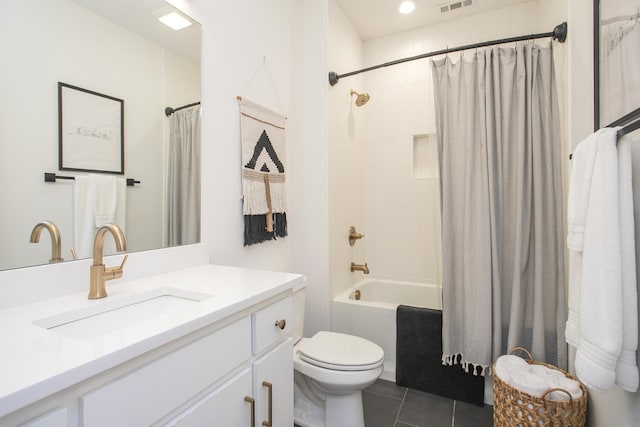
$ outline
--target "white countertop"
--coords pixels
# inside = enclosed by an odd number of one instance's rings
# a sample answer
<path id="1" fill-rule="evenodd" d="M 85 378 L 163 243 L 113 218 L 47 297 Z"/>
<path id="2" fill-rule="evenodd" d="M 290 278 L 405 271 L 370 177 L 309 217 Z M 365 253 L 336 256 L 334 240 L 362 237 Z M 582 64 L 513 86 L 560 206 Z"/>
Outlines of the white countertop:
<path id="1" fill-rule="evenodd" d="M 5 415 L 111 368 L 256 304 L 302 283 L 304 279 L 302 275 L 213 265 L 203 265 L 196 267 L 137 280 L 121 282 L 112 286 L 106 282 L 108 297 L 98 300 L 87 300 L 88 280 L 86 291 L 57 298 L 0 310 L 0 341 L 2 345 L 0 352 L 0 417 Z M 138 322 L 128 327 L 88 339 L 75 339 L 32 323 L 38 320 L 73 310 L 113 301 L 157 288 L 174 288 L 213 295 L 184 309 Z"/>

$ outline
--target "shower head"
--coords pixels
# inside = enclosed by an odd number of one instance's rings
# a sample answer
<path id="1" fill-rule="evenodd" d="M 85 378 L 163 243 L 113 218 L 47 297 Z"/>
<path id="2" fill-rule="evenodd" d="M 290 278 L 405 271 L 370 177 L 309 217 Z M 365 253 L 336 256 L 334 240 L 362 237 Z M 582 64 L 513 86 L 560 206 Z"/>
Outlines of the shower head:
<path id="1" fill-rule="evenodd" d="M 356 106 L 360 107 L 361 106 L 362 106 L 368 102 L 370 98 L 370 94 L 366 93 L 361 94 L 353 90 L 350 91 L 351 96 L 355 95 L 357 96 L 355 102 Z"/>

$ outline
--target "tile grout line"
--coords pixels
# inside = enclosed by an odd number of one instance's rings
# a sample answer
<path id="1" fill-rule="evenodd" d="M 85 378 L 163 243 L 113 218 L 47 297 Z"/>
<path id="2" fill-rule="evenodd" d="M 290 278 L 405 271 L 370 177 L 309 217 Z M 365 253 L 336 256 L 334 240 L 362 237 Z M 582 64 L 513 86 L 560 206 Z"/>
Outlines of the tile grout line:
<path id="1" fill-rule="evenodd" d="M 386 398 L 392 399 L 394 400 L 398 400 L 402 401 L 403 399 L 404 398 L 399 398 L 395 396 L 391 396 L 383 393 L 367 390 L 364 390 L 362 391 L 371 394 L 372 394 Z"/>
<path id="2" fill-rule="evenodd" d="M 452 419 L 451 427 L 455 427 L 455 420 L 456 404 L 456 400 L 453 400 L 453 404 Z"/>
<path id="3" fill-rule="evenodd" d="M 406 387 L 402 398 L 401 403 L 397 412 L 394 422 L 393 426 L 395 427 L 398 422 L 398 419 L 401 411 L 404 404 L 404 401 L 406 397 L 408 390 Z"/>

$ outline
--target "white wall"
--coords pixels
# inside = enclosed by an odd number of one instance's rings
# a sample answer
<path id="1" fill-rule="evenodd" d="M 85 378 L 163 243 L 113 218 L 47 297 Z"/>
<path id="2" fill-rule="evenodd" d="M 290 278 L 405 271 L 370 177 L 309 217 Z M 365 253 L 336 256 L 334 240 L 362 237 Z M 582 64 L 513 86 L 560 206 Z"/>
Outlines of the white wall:
<path id="1" fill-rule="evenodd" d="M 61 175 L 76 175 L 74 171 L 58 172 L 58 81 L 124 99 L 125 153 L 125 176 L 140 180 L 142 185 L 127 189 L 127 238 L 129 251 L 156 248 L 162 246 L 162 146 L 165 97 L 165 69 L 199 68 L 191 64 L 178 64 L 177 58 L 165 54 L 164 49 L 66 0 L 8 0 L 3 2 L 0 17 L 0 34 L 7 43 L 3 43 L 3 65 L 0 69 L 0 92 L 4 101 L 0 104 L 0 175 L 3 181 L 1 193 L 5 208 L 0 223 L 0 233 L 5 243 L 0 246 L 0 269 L 47 262 L 50 257 L 49 236 L 43 235 L 39 244 L 29 244 L 29 236 L 32 228 L 39 220 L 50 219 L 58 225 L 61 232 L 63 257 L 71 259 L 70 250 L 73 244 L 73 184 L 69 181 L 60 181 L 55 184 L 43 182 L 43 172 L 57 172 Z"/>
<path id="2" fill-rule="evenodd" d="M 171 0 L 174 4 L 203 24 L 202 87 L 202 240 L 209 243 L 211 263 L 296 272 L 306 275 L 308 280 L 306 329 L 308 333 L 328 327 L 328 177 L 326 59 L 328 8 L 326 1 L 309 0 L 302 2 L 294 0 L 267 2 L 256 0 L 223 3 L 204 0 Z M 288 199 L 288 237 L 245 248 L 243 242 L 239 109 L 236 98 L 239 94 L 273 109 L 281 111 L 287 116 L 286 167 Z"/>
<path id="3" fill-rule="evenodd" d="M 572 150 L 576 145 L 593 131 L 593 14 L 593 3 L 582 0 L 568 0 L 569 43 L 569 63 L 568 112 L 569 118 L 568 135 L 569 146 Z M 628 393 L 615 386 L 604 393 L 590 392 L 588 406 L 588 425 L 594 427 L 605 426 L 628 427 L 636 427 L 640 425 L 640 393 Z M 640 197 L 640 136 L 637 131 L 634 136 L 637 142 L 632 145 L 633 164 L 634 210 L 635 214 L 636 268 L 640 268 Z"/>
<path id="4" fill-rule="evenodd" d="M 365 152 L 367 148 L 365 118 L 369 103 L 362 107 L 355 107 L 355 97 L 350 94 L 351 89 L 361 93 L 369 90 L 364 84 L 364 78 L 361 74 L 344 80 L 329 89 L 329 186 L 330 224 L 329 231 L 330 253 L 330 298 L 363 277 L 361 272 L 350 272 L 350 262 L 361 263 L 368 262 L 364 249 L 369 233 L 365 228 L 364 215 L 364 182 Z M 330 4 L 329 57 L 329 69 L 339 74 L 363 67 L 363 44 L 359 34 L 336 1 L 332 0 Z M 350 226 L 355 226 L 358 231 L 365 234 L 365 238 L 357 242 L 353 247 L 349 245 L 347 235 Z"/>

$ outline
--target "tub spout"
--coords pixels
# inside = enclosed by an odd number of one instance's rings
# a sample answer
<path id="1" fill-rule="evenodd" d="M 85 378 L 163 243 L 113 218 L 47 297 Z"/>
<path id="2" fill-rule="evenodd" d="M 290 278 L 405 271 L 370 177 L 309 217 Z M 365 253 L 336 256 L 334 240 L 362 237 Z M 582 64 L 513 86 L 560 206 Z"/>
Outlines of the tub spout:
<path id="1" fill-rule="evenodd" d="M 367 263 L 361 264 L 355 264 L 353 261 L 351 264 L 350 270 L 351 272 L 360 271 L 364 273 L 365 274 L 369 274 L 369 269 Z"/>

